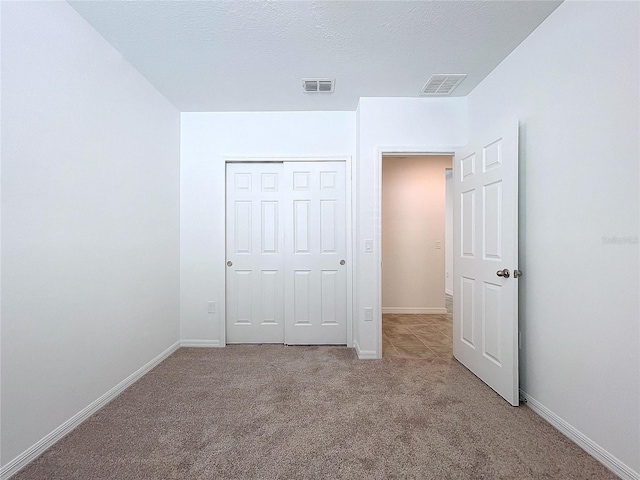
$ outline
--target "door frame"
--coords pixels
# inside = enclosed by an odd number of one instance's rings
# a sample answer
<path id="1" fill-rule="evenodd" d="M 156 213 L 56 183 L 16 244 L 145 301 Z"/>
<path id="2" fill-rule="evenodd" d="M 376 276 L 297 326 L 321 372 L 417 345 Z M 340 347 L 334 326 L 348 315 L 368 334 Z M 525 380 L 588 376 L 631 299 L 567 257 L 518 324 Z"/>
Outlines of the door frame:
<path id="1" fill-rule="evenodd" d="M 375 292 L 374 307 L 375 315 L 374 315 L 376 342 L 376 350 L 375 359 L 382 359 L 382 242 L 382 166 L 383 156 L 391 156 L 395 155 L 404 156 L 454 156 L 457 149 L 461 148 L 461 146 L 453 145 L 445 145 L 435 146 L 431 145 L 417 146 L 408 146 L 380 146 L 376 148 L 374 172 L 375 173 L 374 218 L 374 257 L 376 263 L 377 283 Z"/>
<path id="2" fill-rule="evenodd" d="M 452 167 L 445 169 L 445 294 L 453 297 L 453 216 L 453 161 L 452 163 Z M 448 215 L 447 210 L 447 197 L 450 193 L 451 197 L 451 216 Z M 447 289 L 447 280 L 451 279 L 452 289 Z M 451 185 L 447 185 L 447 178 L 450 174 L 451 178 Z M 446 276 L 448 272 L 451 276 Z M 449 268 L 447 271 L 447 265 Z"/>
<path id="3" fill-rule="evenodd" d="M 225 227 L 224 231 L 225 247 L 225 262 L 226 258 L 227 219 L 226 214 L 227 187 L 226 166 L 230 163 L 273 163 L 296 162 L 345 162 L 346 183 L 345 187 L 346 231 L 346 262 L 351 267 L 347 269 L 347 297 L 346 328 L 347 336 L 346 343 L 349 348 L 353 348 L 353 295 L 355 264 L 355 256 L 353 250 L 355 232 L 353 228 L 355 203 L 352 199 L 353 183 L 352 157 L 349 155 L 331 156 L 234 156 L 224 155 L 225 167 Z M 227 288 L 225 275 L 225 294 L 220 308 L 219 335 L 221 348 L 226 346 L 226 300 Z"/>

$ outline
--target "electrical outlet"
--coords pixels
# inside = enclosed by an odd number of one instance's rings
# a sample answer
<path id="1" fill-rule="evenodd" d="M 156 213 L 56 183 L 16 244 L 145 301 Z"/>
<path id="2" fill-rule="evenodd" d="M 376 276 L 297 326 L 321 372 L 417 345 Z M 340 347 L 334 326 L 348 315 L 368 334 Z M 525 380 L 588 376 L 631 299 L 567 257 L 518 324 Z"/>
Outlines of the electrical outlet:
<path id="1" fill-rule="evenodd" d="M 209 301 L 207 305 L 207 313 L 210 314 L 215 314 L 216 312 L 216 302 L 214 301 Z"/>
<path id="2" fill-rule="evenodd" d="M 373 321 L 373 308 L 371 307 L 365 307 L 364 310 L 364 321 Z"/>

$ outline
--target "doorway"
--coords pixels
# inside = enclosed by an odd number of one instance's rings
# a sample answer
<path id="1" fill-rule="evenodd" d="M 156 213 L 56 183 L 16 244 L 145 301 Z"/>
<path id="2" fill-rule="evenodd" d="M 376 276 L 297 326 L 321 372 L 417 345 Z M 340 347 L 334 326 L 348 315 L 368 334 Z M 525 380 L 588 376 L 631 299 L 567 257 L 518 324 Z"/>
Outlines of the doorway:
<path id="1" fill-rule="evenodd" d="M 306 345 L 313 344 L 347 344 L 347 223 L 345 162 L 320 162 L 288 161 L 284 162 L 245 162 L 227 163 L 226 222 L 226 343 L 278 343 Z"/>
<path id="2" fill-rule="evenodd" d="M 382 222 L 382 358 L 452 359 L 452 296 L 446 295 L 447 276 L 451 276 L 446 259 L 448 241 L 447 230 L 446 173 L 451 171 L 453 155 L 401 154 L 382 154 L 381 198 Z"/>

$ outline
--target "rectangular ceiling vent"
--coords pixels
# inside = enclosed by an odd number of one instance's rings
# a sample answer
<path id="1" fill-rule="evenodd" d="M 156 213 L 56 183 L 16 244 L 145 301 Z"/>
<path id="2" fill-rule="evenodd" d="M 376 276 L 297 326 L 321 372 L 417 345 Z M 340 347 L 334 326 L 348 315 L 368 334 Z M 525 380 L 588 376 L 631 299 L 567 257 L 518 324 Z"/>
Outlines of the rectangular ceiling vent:
<path id="1" fill-rule="evenodd" d="M 303 91 L 306 93 L 333 93 L 334 91 L 335 81 L 331 79 L 302 79 L 303 87 Z"/>
<path id="2" fill-rule="evenodd" d="M 443 95 L 450 95 L 453 91 L 464 79 L 468 75 L 464 74 L 434 74 L 424 86 L 421 92 L 422 95 L 434 95 L 438 96 Z"/>

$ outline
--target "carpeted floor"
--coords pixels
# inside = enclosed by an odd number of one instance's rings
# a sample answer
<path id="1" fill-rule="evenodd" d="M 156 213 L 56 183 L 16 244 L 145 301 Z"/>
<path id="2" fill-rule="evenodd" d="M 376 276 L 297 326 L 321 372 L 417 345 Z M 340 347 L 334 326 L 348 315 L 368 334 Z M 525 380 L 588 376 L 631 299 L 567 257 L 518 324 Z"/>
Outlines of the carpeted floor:
<path id="1" fill-rule="evenodd" d="M 341 347 L 291 347 L 258 345 L 254 346 L 230 346 L 223 349 L 181 349 L 14 477 L 18 479 L 254 479 L 299 478 L 320 479 L 351 478 L 382 479 L 607 479 L 616 477 L 526 407 L 513 408 L 455 361 L 398 359 L 375 361 L 359 361 L 352 350 Z"/>

